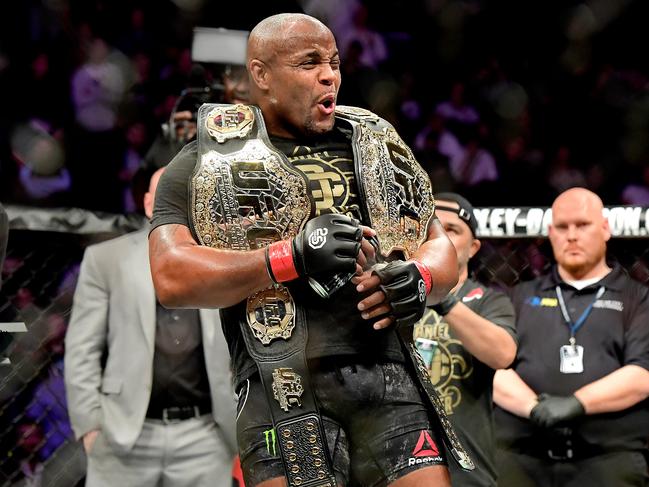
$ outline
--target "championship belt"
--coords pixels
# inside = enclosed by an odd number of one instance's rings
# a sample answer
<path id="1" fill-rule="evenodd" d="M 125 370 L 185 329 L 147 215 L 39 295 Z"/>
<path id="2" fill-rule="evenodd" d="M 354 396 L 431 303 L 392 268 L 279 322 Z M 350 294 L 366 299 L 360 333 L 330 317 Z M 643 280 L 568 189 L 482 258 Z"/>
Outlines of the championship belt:
<path id="1" fill-rule="evenodd" d="M 350 123 L 353 129 L 352 141 L 355 158 L 355 169 L 361 200 L 365 202 L 364 222 L 376 230 L 381 257 L 387 258 L 394 252 L 401 252 L 407 260 L 427 239 L 428 227 L 434 215 L 435 205 L 430 179 L 417 162 L 412 152 L 399 136 L 391 125 L 370 111 L 354 107 L 336 106 L 336 115 Z M 412 340 L 412 327 L 405 327 L 397 332 L 403 349 L 409 359 L 411 372 L 418 378 L 419 387 L 437 415 L 440 433 L 449 451 L 460 466 L 466 470 L 473 470 L 475 466 L 469 455 L 462 445 L 446 414 L 442 403 L 430 380 L 427 370 Z"/>
<path id="2" fill-rule="evenodd" d="M 192 176 L 190 197 L 191 217 L 195 234 L 200 244 L 216 248 L 243 251 L 262 248 L 275 241 L 295 237 L 310 216 L 311 203 L 307 195 L 307 182 L 303 175 L 292 168 L 283 154 L 275 150 L 269 142 L 262 116 L 258 106 L 205 104 L 200 107 L 198 117 L 198 160 Z M 289 487 L 335 487 L 336 483 L 321 419 L 310 382 L 305 353 L 308 334 L 303 312 L 295 303 L 287 287 L 275 284 L 248 297 L 246 303 L 246 322 L 240 324 L 247 350 L 256 363 L 267 398 L 279 444 Z"/>
<path id="3" fill-rule="evenodd" d="M 336 115 L 348 121 L 353 127 L 353 145 L 355 156 L 356 179 L 362 199 L 365 203 L 365 223 L 376 230 L 380 246 L 386 257 L 397 250 L 403 253 L 407 259 L 427 238 L 428 225 L 434 214 L 435 206 L 432 189 L 429 177 L 417 162 L 411 150 L 403 141 L 392 126 L 371 112 L 355 107 L 337 106 Z"/>

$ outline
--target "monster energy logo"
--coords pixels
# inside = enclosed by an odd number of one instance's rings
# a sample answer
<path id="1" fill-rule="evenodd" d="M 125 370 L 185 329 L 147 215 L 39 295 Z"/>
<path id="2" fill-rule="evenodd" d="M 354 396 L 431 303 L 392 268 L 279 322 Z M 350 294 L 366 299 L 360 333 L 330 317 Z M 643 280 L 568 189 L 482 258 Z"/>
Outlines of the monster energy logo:
<path id="1" fill-rule="evenodd" d="M 268 453 L 271 454 L 271 442 L 272 444 L 272 455 L 276 457 L 276 437 L 274 428 L 270 428 L 272 429 L 266 430 L 264 432 L 265 440 Z"/>

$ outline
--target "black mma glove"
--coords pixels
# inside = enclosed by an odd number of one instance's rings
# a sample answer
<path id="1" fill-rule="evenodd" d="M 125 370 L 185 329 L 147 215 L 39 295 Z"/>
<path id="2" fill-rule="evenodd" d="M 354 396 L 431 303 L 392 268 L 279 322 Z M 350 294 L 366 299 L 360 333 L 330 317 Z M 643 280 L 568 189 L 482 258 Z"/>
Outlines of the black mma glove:
<path id="1" fill-rule="evenodd" d="M 338 214 L 325 214 L 317 217 L 307 222 L 303 230 L 294 239 L 275 242 L 266 248 L 266 261 L 268 272 L 274 282 L 284 282 L 293 280 L 299 277 L 327 274 L 332 275 L 343 272 L 352 273 L 356 271 L 356 260 L 360 250 L 362 231 L 360 222 L 347 216 Z"/>
<path id="2" fill-rule="evenodd" d="M 539 403 L 531 410 L 530 417 L 531 422 L 537 426 L 544 428 L 550 428 L 561 422 L 577 418 L 585 414 L 585 410 L 582 404 L 574 395 L 568 396 L 555 396 L 548 394 L 542 394 L 538 396 Z"/>
<path id="3" fill-rule="evenodd" d="M 403 261 L 398 260 L 391 262 L 384 266 L 377 266 L 373 272 L 381 280 L 380 289 L 384 292 L 387 301 L 391 307 L 391 314 L 395 319 L 396 326 L 409 326 L 418 321 L 424 314 L 427 296 L 432 288 L 432 277 L 428 269 L 421 263 L 415 260 Z"/>

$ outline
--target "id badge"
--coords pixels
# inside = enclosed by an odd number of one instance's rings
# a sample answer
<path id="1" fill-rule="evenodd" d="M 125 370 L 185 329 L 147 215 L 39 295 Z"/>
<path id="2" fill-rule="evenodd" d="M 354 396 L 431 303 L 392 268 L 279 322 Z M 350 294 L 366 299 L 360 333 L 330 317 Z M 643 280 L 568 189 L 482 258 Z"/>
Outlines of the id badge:
<path id="1" fill-rule="evenodd" d="M 565 345 L 560 347 L 560 372 L 566 374 L 583 373 L 583 356 L 584 350 L 582 346 L 578 345 Z"/>

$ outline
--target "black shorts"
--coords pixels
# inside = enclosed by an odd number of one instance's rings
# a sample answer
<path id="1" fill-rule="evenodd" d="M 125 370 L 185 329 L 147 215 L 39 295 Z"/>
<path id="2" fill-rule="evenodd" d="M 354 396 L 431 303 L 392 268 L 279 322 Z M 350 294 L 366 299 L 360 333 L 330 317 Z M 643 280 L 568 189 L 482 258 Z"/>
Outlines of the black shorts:
<path id="1" fill-rule="evenodd" d="M 384 486 L 414 470 L 431 465 L 446 465 L 446 456 L 441 443 L 434 435 L 427 412 L 416 386 L 402 363 L 369 364 L 338 363 L 328 359 L 312 370 L 311 379 L 319 405 L 330 454 L 337 479 L 340 485 Z M 241 462 L 246 485 L 252 487 L 265 480 L 284 476 L 281 458 L 262 386 L 257 375 L 246 382 L 239 392 L 237 431 Z"/>

